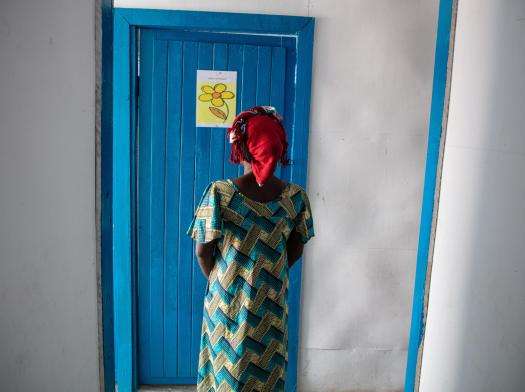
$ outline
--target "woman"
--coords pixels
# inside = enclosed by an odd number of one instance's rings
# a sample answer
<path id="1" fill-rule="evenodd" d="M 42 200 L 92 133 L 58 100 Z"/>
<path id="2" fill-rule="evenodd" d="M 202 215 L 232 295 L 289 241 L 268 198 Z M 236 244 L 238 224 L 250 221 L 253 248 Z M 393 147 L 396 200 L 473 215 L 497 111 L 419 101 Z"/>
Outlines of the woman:
<path id="1" fill-rule="evenodd" d="M 245 174 L 237 178 L 211 182 L 205 190 L 188 231 L 189 235 L 196 240 L 196 254 L 201 268 L 208 281 L 205 298 L 198 372 L 197 391 L 284 391 L 287 360 L 288 269 L 302 255 L 304 245 L 314 234 L 312 217 L 307 193 L 299 185 L 283 182 L 273 174 L 278 162 L 288 165 L 286 135 L 280 118 L 273 108 L 259 106 L 238 114 L 228 132 L 230 138 L 232 163 L 243 163 Z"/>

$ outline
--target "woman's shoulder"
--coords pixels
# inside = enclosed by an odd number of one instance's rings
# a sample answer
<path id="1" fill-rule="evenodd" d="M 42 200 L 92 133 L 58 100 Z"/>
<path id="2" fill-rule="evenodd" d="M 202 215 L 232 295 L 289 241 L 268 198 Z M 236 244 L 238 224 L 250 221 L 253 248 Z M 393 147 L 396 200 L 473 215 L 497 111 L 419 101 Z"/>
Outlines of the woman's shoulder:
<path id="1" fill-rule="evenodd" d="M 229 187 L 229 183 L 228 179 L 218 179 L 216 180 L 212 180 L 210 183 L 211 186 L 219 187 L 220 188 Z"/>
<path id="2" fill-rule="evenodd" d="M 286 187 L 285 194 L 284 196 L 290 199 L 294 205 L 298 208 L 302 208 L 302 205 L 309 204 L 309 200 L 308 195 L 304 187 L 300 185 L 295 183 L 289 182 Z"/>
<path id="3" fill-rule="evenodd" d="M 217 179 L 219 180 L 214 180 L 210 182 L 208 186 L 213 192 L 218 193 L 222 196 L 224 197 L 228 197 L 232 195 L 234 193 L 234 189 L 231 183 L 228 179 Z"/>
<path id="4" fill-rule="evenodd" d="M 302 195 L 306 195 L 306 190 L 301 185 L 291 182 L 290 181 L 287 185 L 287 187 L 291 195 L 294 195 L 299 193 Z"/>

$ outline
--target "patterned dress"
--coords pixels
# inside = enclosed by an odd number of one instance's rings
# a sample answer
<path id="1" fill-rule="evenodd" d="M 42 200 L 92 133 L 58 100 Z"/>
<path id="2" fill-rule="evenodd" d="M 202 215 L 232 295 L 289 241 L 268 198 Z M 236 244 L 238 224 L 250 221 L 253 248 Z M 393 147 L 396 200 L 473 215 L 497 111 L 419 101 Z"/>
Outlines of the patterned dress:
<path id="1" fill-rule="evenodd" d="M 203 194 L 187 233 L 198 242 L 208 242 L 218 238 L 214 267 L 210 275 L 205 295 L 198 373 L 197 388 L 198 392 L 221 391 L 284 391 L 284 387 L 287 363 L 288 273 L 286 242 L 293 229 L 299 233 L 302 242 L 306 243 L 314 234 L 313 224 L 309 201 L 305 190 L 296 184 L 288 183 L 278 199 L 267 202 L 258 202 L 244 196 L 232 180 L 221 180 L 210 183 Z"/>

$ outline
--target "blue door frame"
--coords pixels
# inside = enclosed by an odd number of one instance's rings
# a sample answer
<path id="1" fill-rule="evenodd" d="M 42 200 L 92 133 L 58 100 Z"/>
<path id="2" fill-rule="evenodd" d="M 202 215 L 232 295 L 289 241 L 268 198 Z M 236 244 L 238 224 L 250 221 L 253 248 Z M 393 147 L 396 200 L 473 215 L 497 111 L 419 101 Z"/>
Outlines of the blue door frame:
<path id="1" fill-rule="evenodd" d="M 101 226 L 104 377 L 105 391 L 114 391 L 116 384 L 119 391 L 135 391 L 137 387 L 134 298 L 132 255 L 132 182 L 130 165 L 133 138 L 132 131 L 135 119 L 133 113 L 134 68 L 131 60 L 134 56 L 134 32 L 136 28 L 145 27 L 199 29 L 209 29 L 210 24 L 228 31 L 289 33 L 298 37 L 298 73 L 303 76 L 297 86 L 306 93 L 297 102 L 303 114 L 296 124 L 307 132 L 309 123 L 309 96 L 311 77 L 313 18 L 268 16 L 257 15 L 257 23 L 248 22 L 247 14 L 129 9 L 114 9 L 112 15 L 110 0 L 102 0 L 102 6 L 102 107 L 101 158 L 102 172 L 101 185 L 102 191 Z M 405 382 L 405 392 L 415 391 L 417 374 L 424 333 L 426 308 L 424 301 L 426 291 L 429 251 L 432 244 L 431 237 L 436 209 L 435 200 L 439 169 L 447 89 L 449 82 L 449 70 L 451 47 L 451 28 L 454 22 L 453 9 L 458 0 L 440 0 L 436 44 L 432 100 L 430 114 L 427 154 L 415 278 L 413 293 L 412 317 Z M 304 184 L 307 176 L 304 172 L 296 181 Z M 290 369 L 290 374 L 296 386 L 296 369 Z M 298 329 L 298 317 L 289 321 L 296 324 L 290 329 Z M 299 153 L 306 157 L 306 144 Z M 293 343 L 297 351 L 297 335 Z M 300 270 L 295 278 L 300 280 Z"/>
<path id="2" fill-rule="evenodd" d="M 113 279 L 103 278 L 103 298 L 113 297 L 103 309 L 104 335 L 105 340 L 104 349 L 105 389 L 110 392 L 116 384 L 120 392 L 137 390 L 137 363 L 135 287 L 134 244 L 133 226 L 134 180 L 132 174 L 132 162 L 134 149 L 135 101 L 134 91 L 135 75 L 135 33 L 137 28 L 153 28 L 203 31 L 238 32 L 287 35 L 296 37 L 297 66 L 296 73 L 302 77 L 297 79 L 295 93 L 294 129 L 296 141 L 293 154 L 296 161 L 307 159 L 307 141 L 309 126 L 310 96 L 314 19 L 309 17 L 210 12 L 121 9 L 116 8 L 113 13 L 112 37 L 113 41 L 112 57 L 108 55 L 103 60 L 103 73 L 108 79 L 103 87 L 112 89 L 112 105 L 103 112 L 102 149 L 102 264 Z M 299 310 L 290 310 L 289 321 L 289 356 L 297 356 L 298 350 Z M 294 366 L 289 366 L 287 378 L 287 391 L 296 391 L 297 371 L 296 360 Z M 291 181 L 306 186 L 306 171 L 292 169 Z M 290 286 L 300 286 L 302 267 L 297 267 L 291 271 Z M 300 291 L 290 291 L 290 301 L 298 301 Z M 111 77 L 107 75 L 108 67 L 112 67 Z"/>

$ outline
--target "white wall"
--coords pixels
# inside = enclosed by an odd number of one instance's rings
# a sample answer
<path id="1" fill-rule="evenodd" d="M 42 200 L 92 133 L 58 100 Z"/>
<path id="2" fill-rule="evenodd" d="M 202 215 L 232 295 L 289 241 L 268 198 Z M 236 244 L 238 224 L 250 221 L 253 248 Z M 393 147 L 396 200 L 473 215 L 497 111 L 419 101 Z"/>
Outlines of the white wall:
<path id="1" fill-rule="evenodd" d="M 424 392 L 485 391 L 519 392 L 524 390 L 525 348 L 525 161 L 525 2 L 521 0 L 494 1 L 484 0 L 459 0 L 449 119 L 444 158 L 443 173 L 429 301 L 428 319 L 424 347 L 420 390 Z"/>
<path id="2" fill-rule="evenodd" d="M 308 244 L 305 257 L 302 314 L 302 331 L 299 381 L 301 391 L 371 391 L 401 390 L 403 386 L 417 242 L 417 238 L 433 66 L 437 2 L 432 0 L 414 1 L 350 1 L 328 0 L 246 1 L 116 0 L 115 6 L 311 15 L 317 18 L 316 25 L 308 186 L 316 221 L 317 237 Z"/>
<path id="3" fill-rule="evenodd" d="M 98 390 L 98 363 L 95 253 L 95 107 L 94 1 L 48 0 L 21 1 L 3 0 L 0 4 L 0 311 L 0 378 L 2 391 L 58 391 L 92 392 Z"/>

